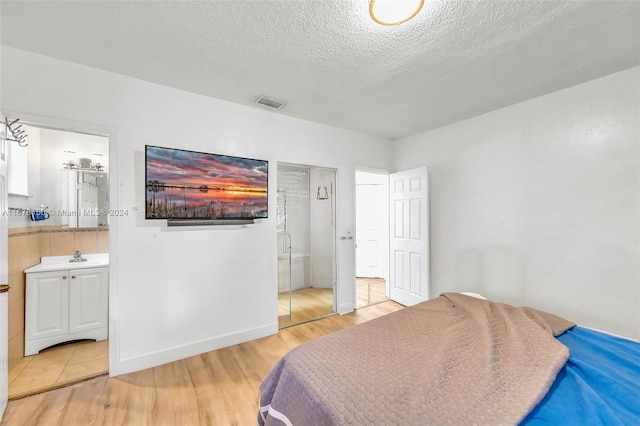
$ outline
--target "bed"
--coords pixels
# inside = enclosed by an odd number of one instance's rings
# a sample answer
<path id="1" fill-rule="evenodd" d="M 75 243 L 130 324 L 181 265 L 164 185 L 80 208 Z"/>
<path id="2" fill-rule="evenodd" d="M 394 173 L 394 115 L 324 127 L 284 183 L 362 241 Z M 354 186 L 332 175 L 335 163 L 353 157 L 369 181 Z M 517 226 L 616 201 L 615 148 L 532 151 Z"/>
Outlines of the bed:
<path id="1" fill-rule="evenodd" d="M 581 327 L 558 316 L 528 307 L 516 307 L 459 293 L 444 293 L 439 297 L 344 330 L 313 340 L 290 351 L 277 363 L 260 385 L 258 424 L 262 425 L 489 424 L 640 424 L 640 343 Z"/>

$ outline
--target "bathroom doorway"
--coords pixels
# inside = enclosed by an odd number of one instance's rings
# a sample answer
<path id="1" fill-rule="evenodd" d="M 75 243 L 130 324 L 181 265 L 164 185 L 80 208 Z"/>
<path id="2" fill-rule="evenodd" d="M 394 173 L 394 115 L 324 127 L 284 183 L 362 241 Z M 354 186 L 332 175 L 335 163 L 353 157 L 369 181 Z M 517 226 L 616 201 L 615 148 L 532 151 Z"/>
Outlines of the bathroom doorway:
<path id="1" fill-rule="evenodd" d="M 10 400 L 67 385 L 108 373 L 109 363 L 109 340 L 96 341 L 88 340 L 66 342 L 41 350 L 38 354 L 25 356 L 25 313 L 28 295 L 25 270 L 40 263 L 42 257 L 72 256 L 77 249 L 85 256 L 109 253 L 108 198 L 109 140 L 107 136 L 70 131 L 38 124 L 37 119 L 23 125 L 27 135 L 28 145 L 22 148 L 27 152 L 26 181 L 29 187 L 24 194 L 9 193 L 9 224 L 8 237 L 9 281 L 14 295 L 9 304 L 9 375 L 8 394 Z M 31 214 L 35 210 L 47 211 L 44 219 L 35 220 Z"/>
<path id="2" fill-rule="evenodd" d="M 335 313 L 336 253 L 336 169 L 278 162 L 277 166 L 278 286 L 278 319 L 280 329 Z"/>

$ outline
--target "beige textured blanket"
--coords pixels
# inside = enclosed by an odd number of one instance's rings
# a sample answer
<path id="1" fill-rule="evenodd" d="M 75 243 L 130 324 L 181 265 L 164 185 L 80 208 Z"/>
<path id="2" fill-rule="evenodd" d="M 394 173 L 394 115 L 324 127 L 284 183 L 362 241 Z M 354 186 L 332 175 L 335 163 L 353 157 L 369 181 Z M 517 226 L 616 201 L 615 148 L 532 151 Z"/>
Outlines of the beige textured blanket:
<path id="1" fill-rule="evenodd" d="M 392 424 L 397 425 L 458 424 L 516 424 L 542 399 L 568 357 L 568 349 L 553 338 L 575 325 L 559 317 L 530 308 L 516 307 L 474 298 L 456 293 L 446 293 L 437 298 L 362 324 L 316 339 L 293 350 L 283 357 L 260 386 L 260 404 L 258 424 L 328 425 Z"/>

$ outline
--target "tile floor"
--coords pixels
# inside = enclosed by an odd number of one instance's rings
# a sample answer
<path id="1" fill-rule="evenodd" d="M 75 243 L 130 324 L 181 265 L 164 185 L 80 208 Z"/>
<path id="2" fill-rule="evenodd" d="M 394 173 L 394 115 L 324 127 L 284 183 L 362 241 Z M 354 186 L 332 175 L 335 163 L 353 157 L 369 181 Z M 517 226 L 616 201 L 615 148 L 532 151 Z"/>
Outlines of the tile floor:
<path id="1" fill-rule="evenodd" d="M 64 386 L 108 373 L 108 340 L 98 342 L 92 341 L 73 342 L 43 350 L 39 354 L 23 358 L 9 373 L 9 399 L 15 399 Z"/>

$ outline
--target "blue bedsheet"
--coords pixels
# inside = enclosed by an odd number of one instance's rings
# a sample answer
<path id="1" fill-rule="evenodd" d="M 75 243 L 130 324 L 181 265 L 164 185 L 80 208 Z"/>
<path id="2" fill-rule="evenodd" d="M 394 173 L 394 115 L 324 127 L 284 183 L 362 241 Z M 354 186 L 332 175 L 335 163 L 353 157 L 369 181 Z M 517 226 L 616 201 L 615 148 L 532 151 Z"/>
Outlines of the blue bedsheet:
<path id="1" fill-rule="evenodd" d="M 532 425 L 640 425 L 640 343 L 620 338 L 580 327 L 574 327 L 557 338 L 570 349 L 570 358 L 561 370 L 546 396 L 521 424 Z"/>

